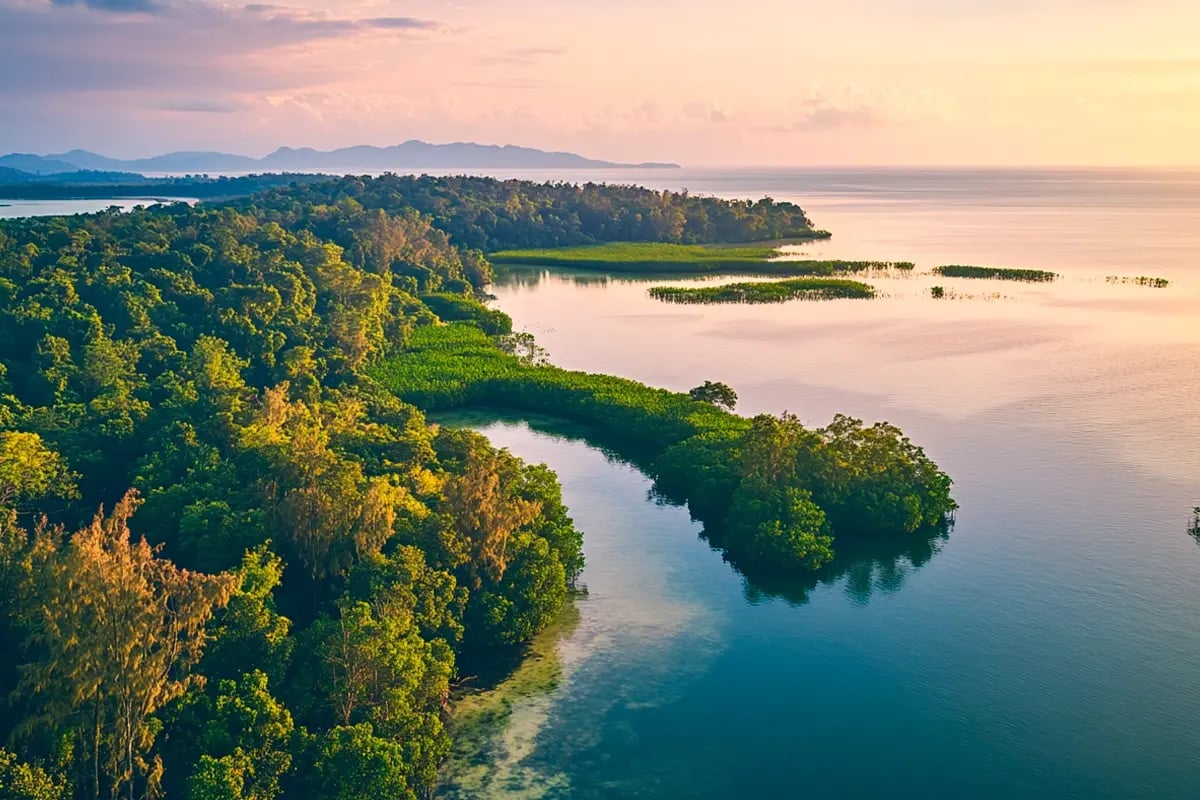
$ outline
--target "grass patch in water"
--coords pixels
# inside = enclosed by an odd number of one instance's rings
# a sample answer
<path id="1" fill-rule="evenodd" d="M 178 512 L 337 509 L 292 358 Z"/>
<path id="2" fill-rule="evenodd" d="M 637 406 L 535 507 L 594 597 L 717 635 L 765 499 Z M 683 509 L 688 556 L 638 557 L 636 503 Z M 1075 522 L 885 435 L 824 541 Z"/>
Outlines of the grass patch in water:
<path id="1" fill-rule="evenodd" d="M 734 272 L 786 275 L 828 275 L 884 269 L 912 270 L 914 265 L 910 262 L 820 260 L 777 260 L 783 254 L 775 247 L 763 246 L 688 245 L 664 243 L 610 243 L 576 247 L 498 251 L 489 255 L 489 260 L 496 264 L 512 264 L 592 269 L 619 272 L 729 273 Z"/>
<path id="2" fill-rule="evenodd" d="M 1169 286 L 1169 280 L 1163 278 L 1146 276 L 1119 276 L 1111 275 L 1106 277 L 1106 282 L 1111 283 L 1130 284 L 1155 288 L 1165 288 Z"/>
<path id="3" fill-rule="evenodd" d="M 933 268 L 934 273 L 947 277 L 982 279 L 994 279 L 1029 282 L 1048 282 L 1053 281 L 1059 277 L 1057 273 L 1041 270 L 988 267 L 957 265 L 947 265 Z"/>
<path id="4" fill-rule="evenodd" d="M 747 304 L 778 303 L 794 300 L 867 299 L 875 297 L 875 288 L 861 282 L 843 279 L 805 277 L 772 282 L 744 282 L 719 286 L 687 287 L 655 286 L 648 290 L 651 297 L 668 302 L 691 304 L 741 303 Z"/>

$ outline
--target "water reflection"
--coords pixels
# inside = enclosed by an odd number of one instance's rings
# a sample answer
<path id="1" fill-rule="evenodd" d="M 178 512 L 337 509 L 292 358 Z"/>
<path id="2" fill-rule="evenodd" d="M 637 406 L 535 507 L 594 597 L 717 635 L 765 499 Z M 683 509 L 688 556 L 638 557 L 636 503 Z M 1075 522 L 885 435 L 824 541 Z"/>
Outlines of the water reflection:
<path id="1" fill-rule="evenodd" d="M 839 540 L 831 563 L 816 572 L 777 574 L 749 568 L 724 550 L 722 530 L 710 527 L 701 530 L 699 535 L 744 579 L 744 596 L 752 605 L 779 599 L 794 607 L 808 603 L 811 592 L 819 586 L 832 586 L 844 580 L 846 597 L 857 605 L 866 605 L 877 591 L 889 594 L 899 591 L 907 578 L 940 551 L 952 528 L 952 523 L 944 527 L 919 531 L 904 537 L 887 537 Z M 493 411 L 468 410 L 432 415 L 431 420 L 450 426 L 478 428 L 492 422 L 524 422 L 530 429 L 561 440 L 583 443 L 602 454 L 608 463 L 633 467 L 649 476 L 645 468 L 654 454 L 637 452 L 635 443 L 618 449 L 601 443 L 587 426 L 542 415 L 519 415 Z M 660 492 L 653 485 L 645 497 L 646 502 L 661 506 L 683 507 L 686 503 Z"/>
<path id="2" fill-rule="evenodd" d="M 518 265 L 502 265 L 497 267 L 493 287 L 535 288 L 544 283 L 567 283 L 583 288 L 598 287 L 603 288 L 618 284 L 634 284 L 657 283 L 667 281 L 705 282 L 712 281 L 723 282 L 752 280 L 756 277 L 751 273 L 696 273 L 663 271 L 659 272 L 646 271 L 630 272 L 604 272 L 592 270 L 579 270 L 566 267 L 545 267 Z M 895 272 L 900 277 L 908 277 L 900 271 L 876 270 L 876 276 L 888 276 Z M 779 276 L 765 275 L 757 277 L 764 280 Z"/>
<path id="3" fill-rule="evenodd" d="M 510 267 L 506 266 L 496 268 L 495 285 L 524 288 L 533 288 L 552 277 L 562 280 L 568 280 L 578 286 L 605 286 L 620 279 L 606 273 L 592 272 L 575 272 L 565 269 L 556 269 L 519 266 Z"/>
<path id="4" fill-rule="evenodd" d="M 908 577 L 938 553 L 949 536 L 949 528 L 914 533 L 904 538 L 883 538 L 864 541 L 838 541 L 833 562 L 817 572 L 800 575 L 761 575 L 747 576 L 739 569 L 745 578 L 744 595 L 748 602 L 755 605 L 779 599 L 794 607 L 807 603 L 813 590 L 820 586 L 831 586 L 845 580 L 844 590 L 848 599 L 857 605 L 867 605 L 875 592 L 890 594 L 900 591 Z"/>

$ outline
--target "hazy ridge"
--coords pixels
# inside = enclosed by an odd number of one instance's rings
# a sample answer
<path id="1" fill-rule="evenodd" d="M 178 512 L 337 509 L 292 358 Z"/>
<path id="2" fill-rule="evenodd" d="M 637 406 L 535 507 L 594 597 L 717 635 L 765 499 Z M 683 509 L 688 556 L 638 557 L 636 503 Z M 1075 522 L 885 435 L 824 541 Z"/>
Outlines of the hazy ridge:
<path id="1" fill-rule="evenodd" d="M 192 151 L 173 152 L 141 159 L 115 159 L 82 149 L 43 155 L 16 153 L 0 156 L 0 170 L 12 170 L 36 176 L 56 175 L 86 171 L 149 173 L 184 173 L 282 171 L 380 171 L 404 169 L 485 168 L 563 168 L 586 169 L 639 168 L 678 168 L 677 164 L 651 162 L 634 164 L 594 159 L 568 152 L 552 152 L 512 145 L 483 145 L 472 143 L 433 144 L 416 140 L 388 147 L 360 145 L 325 151 L 308 148 L 282 147 L 262 158 L 220 152 Z"/>

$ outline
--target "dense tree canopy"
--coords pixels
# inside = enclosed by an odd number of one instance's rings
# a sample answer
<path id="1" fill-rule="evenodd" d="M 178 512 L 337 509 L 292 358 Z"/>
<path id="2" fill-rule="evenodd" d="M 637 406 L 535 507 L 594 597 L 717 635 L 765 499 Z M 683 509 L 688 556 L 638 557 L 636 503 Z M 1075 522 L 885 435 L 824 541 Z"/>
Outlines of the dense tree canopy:
<path id="1" fill-rule="evenodd" d="M 413 330 L 445 318 L 472 321 L 494 335 L 512 330 L 506 316 L 481 304 L 474 291 L 491 277 L 486 259 L 454 244 L 413 208 L 368 209 L 350 199 L 302 209 L 177 206 L 0 223 L 0 582 L 5 590 L 0 637 L 19 662 L 0 669 L 0 693 L 13 699 L 0 733 L 18 745 L 3 777 L 28 795 L 53 797 L 65 785 L 78 798 L 274 798 L 280 796 L 429 796 L 449 746 L 443 718 L 460 650 L 519 643 L 536 633 L 561 609 L 581 565 L 581 544 L 551 473 L 496 450 L 480 437 L 437 431 L 364 373 L 380 357 L 402 351 Z"/>
<path id="2" fill-rule="evenodd" d="M 548 183 L 461 176 L 445 177 L 385 175 L 374 180 L 351 176 L 332 182 L 314 183 L 277 190 L 244 202 L 255 207 L 273 206 L 282 219 L 307 225 L 308 209 L 351 202 L 371 211 L 408 206 L 426 215 L 461 248 L 490 252 L 512 248 L 560 247 L 601 242 L 672 242 L 676 243 L 749 242 L 808 236 L 815 232 L 801 207 L 769 198 L 731 202 L 706 196 L 651 190 L 629 185 Z"/>

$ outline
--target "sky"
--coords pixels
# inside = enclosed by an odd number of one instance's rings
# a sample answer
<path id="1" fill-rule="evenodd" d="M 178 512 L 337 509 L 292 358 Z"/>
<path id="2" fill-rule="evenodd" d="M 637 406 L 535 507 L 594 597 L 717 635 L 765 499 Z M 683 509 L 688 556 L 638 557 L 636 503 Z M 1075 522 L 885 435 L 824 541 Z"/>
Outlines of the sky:
<path id="1" fill-rule="evenodd" d="M 690 166 L 755 165 L 1200 165 L 1200 0 L 449 0 L 355 0 L 348 2 L 219 3 L 206 0 L 0 0 L 0 152 L 58 152 L 80 147 L 117 157 L 142 157 L 173 150 L 221 150 L 259 157 L 282 145 L 327 149 L 357 144 L 389 145 L 411 139 L 524 145 L 622 161 L 674 161 Z"/>

